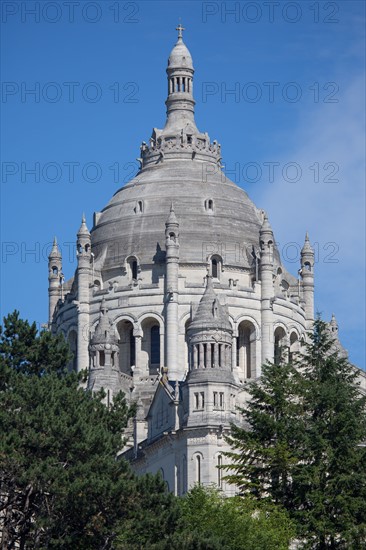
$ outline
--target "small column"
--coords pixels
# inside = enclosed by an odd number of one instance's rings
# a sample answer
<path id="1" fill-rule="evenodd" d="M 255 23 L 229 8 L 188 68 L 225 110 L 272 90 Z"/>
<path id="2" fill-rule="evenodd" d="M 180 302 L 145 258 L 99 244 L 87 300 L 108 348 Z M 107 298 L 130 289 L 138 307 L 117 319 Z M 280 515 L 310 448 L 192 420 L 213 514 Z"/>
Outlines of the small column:
<path id="1" fill-rule="evenodd" d="M 142 376 L 141 367 L 141 356 L 142 338 L 142 334 L 140 329 L 136 329 L 132 332 L 135 338 L 135 366 L 134 377 L 138 378 Z"/>
<path id="2" fill-rule="evenodd" d="M 79 371 L 88 368 L 89 362 L 89 288 L 91 277 L 91 238 L 86 223 L 85 217 L 83 214 L 81 226 L 77 235 L 77 263 L 78 261 L 77 274 L 78 302 L 78 326 L 77 349 L 77 370 Z"/>
<path id="3" fill-rule="evenodd" d="M 301 272 L 303 290 L 303 294 L 305 305 L 305 316 L 307 323 L 307 328 L 310 329 L 314 319 L 314 251 L 310 244 L 308 233 L 306 233 L 305 242 L 301 252 Z"/>
<path id="4" fill-rule="evenodd" d="M 219 345 L 220 344 L 216 343 L 214 345 L 214 366 L 217 367 L 219 366 Z"/>
<path id="5" fill-rule="evenodd" d="M 232 359 L 231 363 L 232 367 L 231 367 L 233 372 L 237 366 L 237 338 L 234 336 L 233 335 L 232 342 L 232 355 L 231 359 Z"/>
<path id="6" fill-rule="evenodd" d="M 48 325 L 51 330 L 52 325 L 54 312 L 56 307 L 57 303 L 61 296 L 61 286 L 63 281 L 62 266 L 62 258 L 61 253 L 58 247 L 56 237 L 55 237 L 53 242 L 53 246 L 48 259 L 48 267 L 49 273 L 48 277 L 49 283 L 48 291 L 49 297 L 49 314 Z"/>
<path id="7" fill-rule="evenodd" d="M 262 363 L 268 361 L 273 362 L 274 358 L 273 325 L 273 314 L 271 301 L 274 297 L 273 276 L 273 262 L 274 242 L 273 231 L 265 214 L 263 224 L 260 231 L 260 265 L 261 287 L 261 294 L 262 348 Z"/>
<path id="8" fill-rule="evenodd" d="M 196 369 L 198 368 L 198 351 L 197 346 L 195 343 L 193 346 L 193 368 Z"/>
<path id="9" fill-rule="evenodd" d="M 199 346 L 199 368 L 204 368 L 204 348 L 203 343 L 200 343 Z"/>
<path id="10" fill-rule="evenodd" d="M 163 367 L 165 363 L 165 351 L 164 347 L 165 341 L 165 336 L 163 332 L 161 330 L 160 333 L 160 368 L 164 368 Z"/>
<path id="11" fill-rule="evenodd" d="M 211 355 L 212 357 L 211 348 L 212 344 L 211 343 L 207 343 L 206 346 L 206 364 L 207 368 L 211 368 Z"/>
<path id="12" fill-rule="evenodd" d="M 173 204 L 171 204 L 170 214 L 166 223 L 165 238 L 166 236 L 166 270 L 165 285 L 166 307 L 165 327 L 166 357 L 166 365 L 168 369 L 168 375 L 171 380 L 179 380 L 183 378 L 183 373 L 179 371 L 178 364 L 178 286 L 179 260 L 179 224 L 175 215 Z"/>

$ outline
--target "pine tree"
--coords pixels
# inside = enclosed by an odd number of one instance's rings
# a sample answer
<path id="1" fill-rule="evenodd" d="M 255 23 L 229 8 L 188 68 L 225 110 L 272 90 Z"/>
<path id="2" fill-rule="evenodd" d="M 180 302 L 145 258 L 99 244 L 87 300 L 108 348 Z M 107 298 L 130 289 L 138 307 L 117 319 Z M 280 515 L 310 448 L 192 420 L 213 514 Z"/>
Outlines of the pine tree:
<path id="1" fill-rule="evenodd" d="M 242 495 L 249 495 L 258 501 L 271 501 L 285 507 L 296 522 L 304 547 L 316 550 L 335 549 L 366 549 L 366 513 L 365 509 L 366 487 L 366 412 L 365 408 L 366 400 L 357 383 L 357 371 L 339 352 L 325 323 L 317 319 L 309 336 L 309 342 L 295 360 L 293 365 L 282 361 L 280 365 L 270 364 L 264 365 L 261 378 L 249 387 L 250 400 L 241 413 L 246 424 L 244 428 L 233 426 L 228 440 L 233 450 L 227 455 L 232 463 L 225 468 L 230 472 L 227 479 L 238 486 Z"/>
<path id="2" fill-rule="evenodd" d="M 227 439 L 233 451 L 226 454 L 229 460 L 225 468 L 230 472 L 225 479 L 238 486 L 242 495 L 249 495 L 257 499 L 281 505 L 290 510 L 293 504 L 293 496 L 292 477 L 293 469 L 298 461 L 298 443 L 301 433 L 302 404 L 297 398 L 301 381 L 298 371 L 289 363 L 283 362 L 279 365 L 271 363 L 263 365 L 261 379 L 252 383 L 248 388 L 250 399 L 246 408 L 240 410 L 244 421 L 244 427 L 232 425 L 231 434 Z"/>
<path id="3" fill-rule="evenodd" d="M 0 331 L 0 367 L 1 371 L 0 402 L 0 496 L 1 548 L 59 548 L 85 550 L 112 548 L 118 533 L 124 530 L 130 538 L 139 530 L 138 521 L 144 506 L 151 525 L 159 525 L 162 530 L 168 531 L 168 523 L 172 516 L 168 512 L 173 496 L 168 494 L 165 487 L 157 477 L 151 476 L 148 483 L 136 478 L 125 461 L 115 458 L 123 445 L 122 434 L 128 420 L 134 412 L 127 405 L 123 395 L 119 394 L 109 409 L 103 403 L 103 392 L 93 395 L 80 387 L 80 377 L 64 368 L 69 359 L 68 347 L 62 339 L 48 334 L 37 335 L 36 326 L 20 319 L 17 311 L 4 320 L 4 329 Z M 157 532 L 152 530 L 144 539 L 157 538 Z"/>
<path id="4" fill-rule="evenodd" d="M 298 466 L 294 479 L 296 497 L 295 502 L 295 516 L 301 528 L 301 532 L 307 541 L 306 547 L 317 549 L 366 548 L 366 515 L 365 511 L 366 493 L 366 455 L 365 451 L 366 435 L 366 398 L 361 393 L 357 381 L 357 371 L 345 358 L 340 355 L 324 322 L 317 318 L 304 355 L 298 359 L 298 368 L 302 370 L 304 381 L 302 396 L 306 420 L 306 430 L 303 441 L 301 462 Z"/>

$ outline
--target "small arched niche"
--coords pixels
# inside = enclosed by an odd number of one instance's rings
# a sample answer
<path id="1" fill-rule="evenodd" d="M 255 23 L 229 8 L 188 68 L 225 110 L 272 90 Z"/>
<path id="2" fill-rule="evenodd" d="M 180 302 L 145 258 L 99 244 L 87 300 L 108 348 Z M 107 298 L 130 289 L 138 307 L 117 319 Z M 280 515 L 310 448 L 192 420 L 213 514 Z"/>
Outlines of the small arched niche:
<path id="1" fill-rule="evenodd" d="M 221 256 L 217 255 L 213 255 L 210 259 L 210 274 L 213 279 L 220 280 L 222 271 L 223 271 L 222 266 L 223 265 Z"/>
<path id="2" fill-rule="evenodd" d="M 278 365 L 286 358 L 286 353 L 287 349 L 286 346 L 286 333 L 283 327 L 276 327 L 274 334 L 274 363 Z"/>
<path id="3" fill-rule="evenodd" d="M 119 337 L 119 367 L 121 371 L 126 374 L 131 374 L 131 367 L 135 365 L 136 358 L 135 357 L 135 338 L 133 334 L 133 325 L 131 321 L 127 320 L 121 320 L 117 325 L 117 330 Z"/>
<path id="4" fill-rule="evenodd" d="M 142 368 L 150 372 L 150 374 L 155 374 L 160 367 L 160 324 L 155 318 L 145 318 L 141 325 L 143 334 L 141 346 L 142 364 Z"/>
<path id="5" fill-rule="evenodd" d="M 237 340 L 236 361 L 236 366 L 238 367 L 240 380 L 249 379 L 255 375 L 256 361 L 256 329 L 253 323 L 247 319 L 239 323 Z"/>

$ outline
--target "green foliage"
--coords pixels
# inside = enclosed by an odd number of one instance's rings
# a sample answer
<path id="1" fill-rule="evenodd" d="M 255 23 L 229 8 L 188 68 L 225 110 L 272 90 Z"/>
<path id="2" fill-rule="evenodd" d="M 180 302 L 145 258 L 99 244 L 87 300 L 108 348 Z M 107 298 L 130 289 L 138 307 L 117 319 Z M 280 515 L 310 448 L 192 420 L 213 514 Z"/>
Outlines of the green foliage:
<path id="1" fill-rule="evenodd" d="M 47 331 L 43 331 L 38 335 L 35 322 L 30 325 L 27 320 L 22 320 L 19 316 L 19 312 L 15 310 L 13 313 L 4 318 L 4 327 L 0 326 L 0 357 L 1 381 L 4 381 L 5 369 L 7 367 L 19 373 L 28 374 L 33 374 L 39 376 L 46 373 L 53 373 L 62 374 L 67 364 L 71 357 L 68 345 L 65 341 L 62 334 L 54 336 Z"/>
<path id="2" fill-rule="evenodd" d="M 168 507 L 171 499 L 161 481 L 154 477 L 144 482 L 135 478 L 125 460 L 116 460 L 116 456 L 122 445 L 122 432 L 133 412 L 127 405 L 122 394 L 116 397 L 112 406 L 108 409 L 102 402 L 104 392 L 94 395 L 80 387 L 80 378 L 74 373 L 68 373 L 65 368 L 68 358 L 68 349 L 60 337 L 55 337 L 48 333 L 38 336 L 35 326 L 19 319 L 19 314 L 15 312 L 5 320 L 5 329 L 0 331 L 0 360 L 2 376 L 0 396 L 0 510 L 3 517 L 2 548 L 58 548 L 93 549 L 112 548 L 113 540 L 123 524 L 128 528 L 135 516 L 140 515 L 148 491 L 151 507 L 160 499 L 161 506 L 150 513 L 151 522 L 156 522 L 162 508 Z M 166 527 L 163 516 L 160 525 Z"/>
<path id="3" fill-rule="evenodd" d="M 129 517 L 125 520 L 119 523 L 119 528 L 117 528 L 117 536 L 113 546 L 116 550 L 137 550 L 141 549 L 168 550 L 175 547 L 173 543 L 173 536 L 178 528 L 178 521 L 180 517 L 180 510 L 178 504 L 178 499 L 172 494 L 167 492 L 166 484 L 162 479 L 160 475 L 155 476 L 149 475 L 142 476 L 136 480 L 136 492 L 133 501 L 129 504 L 132 506 Z"/>
<path id="4" fill-rule="evenodd" d="M 240 410 L 246 423 L 244 428 L 233 425 L 231 431 L 231 436 L 227 438 L 233 450 L 227 454 L 231 464 L 225 467 L 232 473 L 227 476 L 228 481 L 237 485 L 243 495 L 250 495 L 259 500 L 281 504 L 288 509 L 292 506 L 293 494 L 292 481 L 293 469 L 297 462 L 297 447 L 301 428 L 302 404 L 295 397 L 298 393 L 301 380 L 298 372 L 291 364 L 285 363 L 278 365 L 268 363 L 263 366 L 261 379 L 247 387 L 251 398 L 247 408 Z"/>
<path id="5" fill-rule="evenodd" d="M 236 497 L 226 499 L 216 488 L 204 488 L 200 486 L 196 486 L 182 499 L 181 504 L 183 514 L 182 521 L 184 528 L 179 534 L 179 543 L 175 547 L 185 549 L 196 549 L 214 550 L 218 549 L 237 550 L 287 550 L 291 539 L 294 534 L 294 528 L 285 511 L 276 506 L 266 505 L 259 506 L 250 500 Z"/>
<path id="6" fill-rule="evenodd" d="M 357 386 L 357 372 L 337 351 L 325 323 L 317 318 L 304 354 L 299 355 L 294 365 L 285 363 L 264 365 L 261 380 L 252 384 L 249 389 L 251 398 L 246 408 L 241 411 L 248 430 L 233 426 L 229 440 L 233 451 L 227 454 L 233 464 L 227 466 L 229 473 L 227 479 L 238 486 L 243 495 L 249 495 L 258 502 L 269 501 L 282 505 L 296 522 L 298 533 L 302 538 L 304 547 L 313 549 L 338 548 L 365 548 L 365 509 L 366 483 L 365 458 L 366 424 L 365 399 Z"/>
<path id="7" fill-rule="evenodd" d="M 297 469 L 295 478 L 296 488 L 296 511 L 294 515 L 300 526 L 300 531 L 307 539 L 306 547 L 319 549 L 328 548 L 366 548 L 366 514 L 365 509 L 366 487 L 366 454 L 364 445 L 366 441 L 366 414 L 365 410 L 366 398 L 361 395 L 357 382 L 357 373 L 344 357 L 342 358 L 334 347 L 325 323 L 318 319 L 314 323 L 314 331 L 304 356 L 299 358 L 298 367 L 303 372 L 304 382 L 302 397 L 304 406 L 306 430 L 303 437 L 302 454 L 302 462 Z"/>

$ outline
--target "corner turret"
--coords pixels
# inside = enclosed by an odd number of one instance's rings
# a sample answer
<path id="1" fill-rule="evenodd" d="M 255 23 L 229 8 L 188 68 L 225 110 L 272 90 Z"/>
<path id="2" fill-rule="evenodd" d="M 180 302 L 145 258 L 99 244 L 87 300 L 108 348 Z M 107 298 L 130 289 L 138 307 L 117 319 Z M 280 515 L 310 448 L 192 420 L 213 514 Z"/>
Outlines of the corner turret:
<path id="1" fill-rule="evenodd" d="M 189 347 L 190 352 L 189 357 L 189 378 L 195 377 L 216 378 L 222 380 L 227 379 L 233 382 L 231 350 L 233 330 L 228 317 L 228 313 L 220 303 L 213 286 L 212 276 L 207 276 L 207 285 L 191 324 L 188 329 Z"/>
<path id="2" fill-rule="evenodd" d="M 274 356 L 273 321 L 273 310 L 274 288 L 273 280 L 274 258 L 274 237 L 272 229 L 268 219 L 267 214 L 265 214 L 260 232 L 260 268 L 261 290 L 261 323 L 262 345 L 262 363 L 269 361 L 273 362 Z"/>
<path id="3" fill-rule="evenodd" d="M 58 246 L 56 237 L 54 237 L 52 249 L 48 258 L 48 266 L 49 276 L 48 274 L 49 286 L 48 290 L 49 298 L 49 314 L 48 323 L 50 329 L 52 326 L 53 316 L 57 303 L 60 298 L 62 299 L 62 286 L 63 282 L 62 263 L 62 256 Z"/>
<path id="4" fill-rule="evenodd" d="M 107 392 L 106 396 L 107 404 L 109 404 L 115 395 L 120 389 L 120 379 L 118 355 L 119 351 L 118 340 L 108 315 L 108 310 L 105 299 L 103 298 L 100 309 L 100 315 L 97 327 L 91 339 L 89 348 L 90 356 L 90 373 L 88 381 L 88 388 L 94 391 L 98 391 L 102 388 Z"/>
<path id="5" fill-rule="evenodd" d="M 165 225 L 166 251 L 166 275 L 165 279 L 166 305 L 166 314 L 165 318 L 166 324 L 166 363 L 169 379 L 174 380 L 182 379 L 184 373 L 179 373 L 177 363 L 178 331 L 178 286 L 179 264 L 179 224 L 176 217 L 173 204 L 171 204 L 170 213 Z"/>
<path id="6" fill-rule="evenodd" d="M 304 245 L 301 251 L 301 268 L 300 272 L 302 280 L 303 295 L 305 311 L 305 317 L 308 324 L 307 328 L 311 328 L 311 325 L 314 319 L 314 251 L 310 244 L 308 233 L 306 233 Z"/>
<path id="7" fill-rule="evenodd" d="M 91 281 L 91 236 L 86 224 L 85 216 L 83 214 L 80 228 L 77 234 L 77 294 L 78 316 L 78 332 L 77 355 L 78 357 L 77 364 L 78 371 L 88 368 L 89 360 L 88 346 L 89 340 L 89 289 Z"/>

